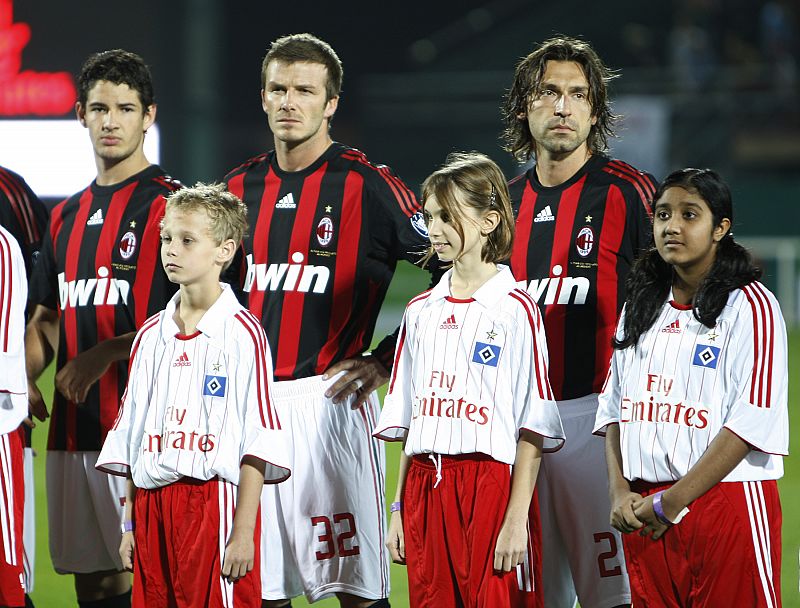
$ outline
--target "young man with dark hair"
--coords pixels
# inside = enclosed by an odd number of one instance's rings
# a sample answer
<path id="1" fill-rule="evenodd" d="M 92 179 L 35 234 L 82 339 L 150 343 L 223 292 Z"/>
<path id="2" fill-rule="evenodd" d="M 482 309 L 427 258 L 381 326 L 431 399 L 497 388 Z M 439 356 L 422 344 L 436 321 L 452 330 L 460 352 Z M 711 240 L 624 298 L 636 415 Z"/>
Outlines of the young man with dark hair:
<path id="1" fill-rule="evenodd" d="M 371 164 L 361 152 L 332 140 L 328 128 L 338 106 L 343 67 L 331 46 L 311 35 L 300 34 L 277 39 L 271 46 L 262 64 L 262 105 L 274 137 L 274 150 L 250 160 L 226 176 L 227 186 L 247 204 L 252 236 L 245 239 L 240 275 L 250 310 L 262 321 L 271 346 L 275 370 L 274 405 L 293 445 L 292 478 L 274 488 L 265 488 L 262 498 L 262 542 L 266 555 L 262 580 L 265 606 L 287 606 L 290 599 L 304 592 L 311 602 L 335 593 L 343 607 L 388 606 L 389 582 L 388 556 L 385 549 L 384 456 L 381 442 L 371 437 L 380 407 L 374 390 L 387 381 L 397 336 L 388 336 L 369 354 L 375 321 L 398 260 L 417 261 L 427 242 L 420 206 L 412 193 L 387 166 Z"/>
<path id="2" fill-rule="evenodd" d="M 519 62 L 503 108 L 506 148 L 520 163 L 535 158 L 535 165 L 509 184 L 517 219 L 517 234 L 510 264 L 517 280 L 522 280 L 543 311 L 550 362 L 550 379 L 567 437 L 564 449 L 544 456 L 537 490 L 541 515 L 545 605 L 549 608 L 572 608 L 577 594 L 582 608 L 606 608 L 630 604 L 630 593 L 619 534 L 609 525 L 609 504 L 603 443 L 591 436 L 599 394 L 608 370 L 613 332 L 624 300 L 625 280 L 637 255 L 646 247 L 650 239 L 650 205 L 655 186 L 653 177 L 605 154 L 608 138 L 613 135 L 614 116 L 610 109 L 606 85 L 614 76 L 587 42 L 566 36 L 548 40 Z M 534 526 L 539 515 L 532 511 Z"/>
<path id="3" fill-rule="evenodd" d="M 148 316 L 163 308 L 175 289 L 159 265 L 159 223 L 164 213 L 164 197 L 181 186 L 145 157 L 143 149 L 145 134 L 157 117 L 150 72 L 140 56 L 119 49 L 95 54 L 84 63 L 79 79 L 78 120 L 90 133 L 98 175 L 90 186 L 54 207 L 31 283 L 30 302 L 35 305 L 26 335 L 26 355 L 31 413 L 43 420 L 48 414 L 36 381 L 57 350 L 55 389 L 47 458 L 47 483 L 51 557 L 58 573 L 74 573 L 78 605 L 85 607 L 114 607 L 130 605 L 130 580 L 117 553 L 125 495 L 125 481 L 94 470 L 103 439 L 115 420 L 127 378 L 127 362 L 135 332 Z"/>

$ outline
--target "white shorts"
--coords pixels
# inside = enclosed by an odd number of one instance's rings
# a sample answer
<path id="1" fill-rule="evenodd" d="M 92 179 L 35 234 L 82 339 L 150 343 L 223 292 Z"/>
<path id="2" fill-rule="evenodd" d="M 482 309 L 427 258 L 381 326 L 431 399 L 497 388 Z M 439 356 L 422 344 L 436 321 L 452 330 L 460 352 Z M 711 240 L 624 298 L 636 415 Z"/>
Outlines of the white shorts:
<path id="1" fill-rule="evenodd" d="M 107 474 L 96 470 L 95 465 L 100 452 L 81 452 L 47 451 L 46 478 L 48 503 L 49 545 L 53 566 L 58 573 L 90 573 L 109 570 L 122 570 L 122 563 L 118 553 L 121 537 L 120 528 L 124 512 L 126 479 L 122 477 Z"/>
<path id="2" fill-rule="evenodd" d="M 35 516 L 35 488 L 33 462 L 34 454 L 32 448 L 26 447 L 24 451 L 24 512 L 23 529 L 24 573 L 26 594 L 31 594 L 34 588 L 35 544 L 36 537 L 35 530 L 36 523 Z"/>
<path id="3" fill-rule="evenodd" d="M 262 598 L 267 599 L 293 598 L 304 593 L 311 603 L 338 591 L 369 599 L 386 598 L 389 594 L 389 557 L 384 544 L 387 524 L 384 498 L 385 462 L 383 442 L 372 437 L 379 414 L 378 396 L 373 392 L 367 405 L 353 411 L 349 402 L 336 404 L 324 397 L 324 391 L 336 378 L 325 381 L 318 377 L 274 383 L 273 402 L 284 431 L 290 434 L 292 455 L 290 459 L 291 477 L 283 483 L 264 486 L 261 503 L 262 527 Z"/>
<path id="4" fill-rule="evenodd" d="M 546 608 L 574 608 L 577 596 L 582 608 L 607 608 L 630 603 L 631 597 L 620 534 L 610 526 L 610 508 L 604 439 L 592 434 L 597 406 L 597 394 L 581 398 L 559 402 L 559 411 L 566 436 L 564 447 L 557 452 L 544 454 L 537 482 L 542 528 L 542 551 L 545 604 Z"/>

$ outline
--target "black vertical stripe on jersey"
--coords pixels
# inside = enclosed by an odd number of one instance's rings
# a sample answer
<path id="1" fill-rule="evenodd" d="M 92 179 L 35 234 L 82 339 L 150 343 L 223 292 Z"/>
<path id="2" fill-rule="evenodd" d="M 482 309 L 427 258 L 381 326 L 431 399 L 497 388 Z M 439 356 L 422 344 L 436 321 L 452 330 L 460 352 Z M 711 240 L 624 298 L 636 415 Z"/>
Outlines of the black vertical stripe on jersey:
<path id="1" fill-rule="evenodd" d="M 652 177 L 623 163 L 609 171 L 610 158 L 595 156 L 574 176 L 560 186 L 549 188 L 541 186 L 535 176 L 535 167 L 509 184 L 515 213 L 519 218 L 521 207 L 535 203 L 532 218 L 549 205 L 557 217 L 562 194 L 584 177 L 586 183 L 580 195 L 574 216 L 569 221 L 572 227 L 568 242 L 555 244 L 555 222 L 531 222 L 529 247 L 526 253 L 527 277 L 516 275 L 516 279 L 539 279 L 551 277 L 555 247 L 567 247 L 568 261 L 559 278 L 584 276 L 589 279 L 590 286 L 585 305 L 564 304 L 563 334 L 556 337 L 547 325 L 551 378 L 562 376 L 564 382 L 552 384 L 558 400 L 577 398 L 600 390 L 602 378 L 597 382 L 596 369 L 605 369 L 608 363 L 603 352 L 597 348 L 598 317 L 597 312 L 598 298 L 616 297 L 617 316 L 624 301 L 625 282 L 632 260 L 638 252 L 633 250 L 634 242 L 640 240 L 637 219 L 646 206 L 637 193 L 651 194 L 654 184 Z M 616 276 L 610 285 L 601 287 L 598 282 L 597 267 L 600 237 L 605 227 L 609 197 L 613 189 L 615 197 L 625 200 L 627 212 L 623 219 L 625 232 L 616 261 Z M 594 235 L 592 251 L 585 258 L 578 254 L 575 239 L 583 226 L 590 226 Z M 542 304 L 548 292 L 546 287 L 537 301 L 546 318 L 548 306 Z M 562 357 L 556 356 L 560 348 L 563 353 Z"/>

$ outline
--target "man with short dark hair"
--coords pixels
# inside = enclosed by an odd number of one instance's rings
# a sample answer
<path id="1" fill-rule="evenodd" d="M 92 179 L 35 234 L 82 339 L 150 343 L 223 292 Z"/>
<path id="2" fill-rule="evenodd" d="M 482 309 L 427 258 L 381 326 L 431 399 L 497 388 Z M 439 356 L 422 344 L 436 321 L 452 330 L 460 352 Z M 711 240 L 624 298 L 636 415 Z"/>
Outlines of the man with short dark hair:
<path id="1" fill-rule="evenodd" d="M 376 319 L 398 260 L 417 261 L 428 240 L 419 206 L 412 192 L 386 166 L 373 164 L 361 152 L 332 140 L 328 129 L 338 105 L 342 79 L 342 65 L 330 45 L 309 34 L 296 34 L 273 41 L 262 65 L 262 105 L 274 137 L 274 150 L 246 162 L 226 177 L 227 186 L 246 203 L 251 231 L 245 242 L 241 278 L 250 310 L 263 322 L 272 352 L 276 381 L 272 395 L 281 424 L 292 435 L 291 479 L 262 493 L 262 577 L 263 597 L 267 606 L 288 606 L 291 598 L 304 593 L 311 602 L 334 593 L 344 607 L 388 606 L 389 566 L 385 548 L 384 455 L 381 441 L 371 438 L 380 408 L 375 390 L 388 380 L 397 336 L 387 336 L 370 355 L 369 350 Z"/>
<path id="2" fill-rule="evenodd" d="M 90 186 L 54 207 L 31 282 L 30 301 L 35 306 L 26 334 L 26 358 L 31 412 L 42 420 L 49 414 L 35 382 L 57 351 L 57 370 L 47 458 L 47 482 L 51 556 L 57 572 L 74 574 L 78 604 L 83 607 L 107 608 L 130 605 L 130 577 L 123 569 L 118 551 L 126 481 L 95 471 L 95 462 L 106 434 L 115 421 L 127 378 L 127 361 L 135 332 L 148 316 L 163 308 L 174 290 L 159 263 L 159 224 L 164 212 L 164 197 L 179 187 L 160 167 L 150 164 L 143 152 L 145 134 L 155 121 L 156 110 L 150 73 L 140 56 L 119 49 L 94 54 L 84 64 L 79 78 L 78 121 L 89 130 L 98 174 Z"/>
<path id="3" fill-rule="evenodd" d="M 550 379 L 567 437 L 563 450 L 543 456 L 537 490 L 541 515 L 545 605 L 549 608 L 572 608 L 577 594 L 582 608 L 606 608 L 630 604 L 630 593 L 619 534 L 609 524 L 608 486 L 603 442 L 592 435 L 596 408 L 611 356 L 611 340 L 624 299 L 625 279 L 637 255 L 650 241 L 650 205 L 655 186 L 653 177 L 605 154 L 608 137 L 612 136 L 614 120 L 607 94 L 607 84 L 613 76 L 589 44 L 575 38 L 559 37 L 546 41 L 519 63 L 504 105 L 506 149 L 521 163 L 534 157 L 536 165 L 508 184 L 517 217 L 517 231 L 511 263 L 516 279 L 521 280 L 543 310 L 550 364 Z M 538 514 L 532 512 L 532 523 L 537 526 Z"/>

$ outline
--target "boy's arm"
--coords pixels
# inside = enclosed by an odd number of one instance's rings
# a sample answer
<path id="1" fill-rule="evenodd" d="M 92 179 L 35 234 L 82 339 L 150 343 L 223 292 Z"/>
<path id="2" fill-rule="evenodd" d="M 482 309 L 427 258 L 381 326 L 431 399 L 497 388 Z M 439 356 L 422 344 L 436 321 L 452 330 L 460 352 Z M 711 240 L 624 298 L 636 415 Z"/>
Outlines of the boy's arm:
<path id="1" fill-rule="evenodd" d="M 232 582 L 244 576 L 253 569 L 255 549 L 254 544 L 254 534 L 260 501 L 261 491 L 264 485 L 266 462 L 251 456 L 244 456 L 240 468 L 240 472 L 237 503 L 231 535 L 226 547 L 222 570 L 222 575 Z"/>
<path id="2" fill-rule="evenodd" d="M 511 490 L 508 504 L 496 544 L 494 558 L 494 570 L 508 572 L 523 561 L 527 550 L 527 529 L 530 505 L 540 465 L 543 440 L 542 436 L 522 429 L 518 440 L 511 482 Z"/>
<path id="3" fill-rule="evenodd" d="M 126 484 L 126 498 L 123 521 L 123 525 L 126 530 L 122 532 L 122 537 L 119 549 L 119 553 L 122 560 L 123 568 L 129 571 L 133 572 L 133 561 L 135 546 L 134 530 L 127 531 L 133 522 L 134 504 L 136 488 L 129 474 Z"/>
<path id="4" fill-rule="evenodd" d="M 74 358 L 68 361 L 57 373 L 55 379 L 55 387 L 66 398 L 76 404 L 83 403 L 89 390 L 107 370 L 112 363 L 129 358 L 136 332 L 130 332 L 101 342 L 90 348 L 80 353 Z"/>

